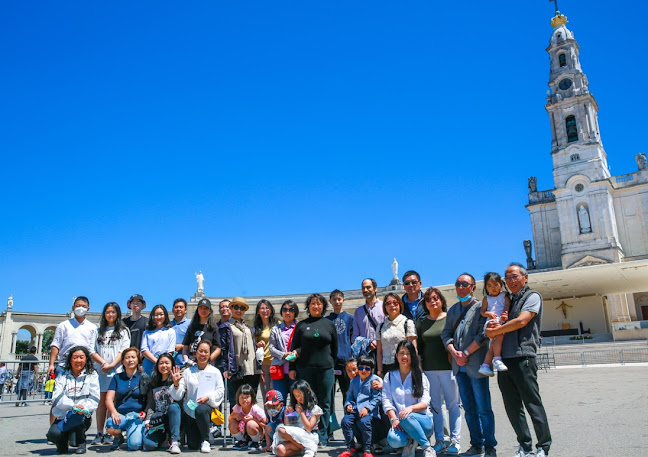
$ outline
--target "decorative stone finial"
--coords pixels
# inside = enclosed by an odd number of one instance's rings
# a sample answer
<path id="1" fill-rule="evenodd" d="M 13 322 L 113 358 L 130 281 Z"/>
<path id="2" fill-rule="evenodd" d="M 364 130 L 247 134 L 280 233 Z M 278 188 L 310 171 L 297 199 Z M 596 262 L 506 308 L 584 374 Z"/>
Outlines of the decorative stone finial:
<path id="1" fill-rule="evenodd" d="M 13 298 L 12 294 L 8 297 L 7 304 L 7 310 L 11 311 L 13 306 Z"/>
<path id="2" fill-rule="evenodd" d="M 566 16 L 561 14 L 562 13 L 557 12 L 555 16 L 551 19 L 551 26 L 555 28 L 561 25 L 565 25 L 568 21 Z"/>

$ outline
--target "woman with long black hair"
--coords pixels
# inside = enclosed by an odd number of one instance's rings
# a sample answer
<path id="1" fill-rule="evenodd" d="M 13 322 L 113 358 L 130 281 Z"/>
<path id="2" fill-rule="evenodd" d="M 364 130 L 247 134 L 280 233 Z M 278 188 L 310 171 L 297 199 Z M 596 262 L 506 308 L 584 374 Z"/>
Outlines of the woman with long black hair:
<path id="1" fill-rule="evenodd" d="M 141 354 L 143 358 L 142 368 L 144 372 L 150 375 L 152 372 L 158 356 L 164 353 L 174 353 L 176 341 L 175 331 L 171 327 L 168 311 L 164 305 L 158 304 L 152 310 L 142 339 L 141 348 Z"/>
<path id="2" fill-rule="evenodd" d="M 430 399 L 428 378 L 423 375 L 416 349 L 410 340 L 403 340 L 396 346 L 396 357 L 398 368 L 386 374 L 384 379 L 382 397 L 384 410 L 391 422 L 391 428 L 388 433 L 388 443 L 394 448 L 403 448 L 402 457 L 414 457 L 418 444 L 423 448 L 425 457 L 434 457 L 436 454 L 427 437 L 431 435 L 433 430 L 432 416 L 429 410 Z"/>
<path id="3" fill-rule="evenodd" d="M 103 433 L 106 417 L 106 407 L 105 400 L 110 382 L 117 371 L 121 370 L 121 353 L 130 346 L 130 331 L 122 320 L 120 305 L 115 302 L 109 302 L 104 307 L 101 316 L 97 339 L 95 343 L 95 368 L 98 374 L 100 387 L 100 399 L 96 414 L 97 428 L 97 434 L 91 445 L 105 444 L 107 436 Z"/>
<path id="4" fill-rule="evenodd" d="M 221 352 L 220 344 L 219 323 L 213 312 L 210 300 L 203 298 L 199 302 L 193 317 L 189 325 L 183 341 L 183 355 L 185 366 L 190 366 L 195 365 L 197 348 L 198 344 L 202 341 L 208 341 L 212 348 L 212 352 L 209 358 L 209 363 L 213 363 L 217 359 Z"/>
<path id="5" fill-rule="evenodd" d="M 262 299 L 257 304 L 255 312 L 254 324 L 256 348 L 263 348 L 264 353 L 264 357 L 261 364 L 261 368 L 262 372 L 260 384 L 262 396 L 264 399 L 267 391 L 272 390 L 273 386 L 270 370 L 273 358 L 270 352 L 270 346 L 269 341 L 272 328 L 277 324 L 274 307 L 268 300 Z"/>

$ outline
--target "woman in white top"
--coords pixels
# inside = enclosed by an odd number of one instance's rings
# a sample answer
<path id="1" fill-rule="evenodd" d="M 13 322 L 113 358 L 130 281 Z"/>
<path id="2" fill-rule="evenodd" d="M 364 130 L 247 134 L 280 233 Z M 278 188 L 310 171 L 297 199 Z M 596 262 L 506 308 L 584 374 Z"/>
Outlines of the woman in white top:
<path id="1" fill-rule="evenodd" d="M 405 338 L 414 344 L 415 350 L 417 347 L 417 336 L 415 323 L 403 314 L 404 306 L 401 297 L 394 293 L 388 293 L 383 300 L 383 310 L 386 317 L 384 321 L 379 325 L 376 338 L 377 342 L 377 375 L 381 377 L 385 374 L 397 368 L 395 356 L 396 352 L 396 345 Z"/>
<path id="2" fill-rule="evenodd" d="M 116 372 L 122 370 L 121 361 L 122 352 L 130 346 L 130 332 L 122 320 L 120 306 L 115 302 L 109 302 L 104 307 L 101 316 L 94 354 L 95 368 L 99 376 L 100 392 L 100 399 L 96 414 L 97 428 L 97 434 L 91 445 L 104 444 L 106 440 L 104 430 L 107 410 L 105 400 L 110 382 Z"/>
<path id="3" fill-rule="evenodd" d="M 142 367 L 144 372 L 151 376 L 159 354 L 168 353 L 174 354 L 175 350 L 176 340 L 175 330 L 171 328 L 171 324 L 167 310 L 164 305 L 158 304 L 152 310 L 141 343 L 141 351 L 143 358 L 143 362 Z"/>
<path id="4" fill-rule="evenodd" d="M 383 408 L 392 423 L 387 438 L 390 445 L 394 448 L 403 447 L 402 457 L 414 457 L 416 449 L 419 443 L 423 449 L 425 457 L 435 457 L 436 453 L 428 440 L 433 431 L 432 416 L 429 410 L 430 397 L 429 392 L 429 382 L 422 372 L 415 346 L 408 340 L 403 340 L 396 346 L 396 357 L 399 367 L 385 375 L 382 394 Z"/>
<path id="5" fill-rule="evenodd" d="M 212 350 L 211 343 L 203 339 L 198 345 L 196 355 L 196 364 L 184 370 L 181 375 L 179 367 L 174 367 L 172 374 L 173 384 L 170 390 L 171 397 L 178 402 L 184 400 L 183 409 L 186 414 L 184 426 L 187 438 L 187 446 L 193 450 L 200 449 L 200 453 L 207 453 L 211 450 L 209 440 L 211 413 L 213 408 L 218 408 L 224 397 L 224 390 L 223 379 L 220 371 L 210 364 L 209 360 Z"/>

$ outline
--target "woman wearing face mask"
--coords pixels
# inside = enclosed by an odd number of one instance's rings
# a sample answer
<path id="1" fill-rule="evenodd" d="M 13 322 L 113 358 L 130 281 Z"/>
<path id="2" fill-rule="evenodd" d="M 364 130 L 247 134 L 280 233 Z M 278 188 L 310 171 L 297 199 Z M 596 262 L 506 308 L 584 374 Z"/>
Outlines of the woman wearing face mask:
<path id="1" fill-rule="evenodd" d="M 180 436 L 181 412 L 180 405 L 171 398 L 170 388 L 173 384 L 172 371 L 176 367 L 175 360 L 171 354 L 162 354 L 158 357 L 147 393 L 147 405 L 146 410 L 154 412 L 145 426 L 143 441 L 143 448 L 147 451 L 159 449 L 168 437 L 170 441 L 169 453 L 174 454 L 180 454 L 181 452 L 178 441 Z"/>
<path id="2" fill-rule="evenodd" d="M 105 444 L 104 428 L 106 413 L 105 398 L 110 382 L 116 371 L 121 370 L 121 353 L 130 346 L 130 332 L 123 322 L 119 305 L 113 301 L 104 306 L 100 323 L 98 335 L 95 345 L 95 368 L 99 376 L 101 397 L 97 411 L 97 434 L 91 445 Z"/>
<path id="3" fill-rule="evenodd" d="M 183 404 L 184 417 L 183 421 L 189 449 L 195 450 L 200 449 L 200 453 L 207 453 L 211 450 L 209 440 L 211 414 L 212 408 L 218 408 L 222 402 L 224 397 L 223 380 L 219 370 L 208 363 L 212 349 L 210 343 L 202 340 L 198 345 L 196 355 L 196 364 L 187 369 L 181 374 L 179 368 L 175 367 L 172 372 L 173 385 L 170 391 L 171 397 L 178 402 L 184 399 Z"/>
<path id="4" fill-rule="evenodd" d="M 153 369 L 159 355 L 163 353 L 174 353 L 176 339 L 175 330 L 171 328 L 171 324 L 168 313 L 164 305 L 158 304 L 152 310 L 147 324 L 147 328 L 142 338 L 141 349 L 143 360 L 143 371 L 148 374 L 152 374 Z"/>
<path id="5" fill-rule="evenodd" d="M 283 322 L 272 328 L 269 343 L 269 348 L 272 358 L 271 375 L 273 379 L 273 385 L 274 389 L 281 393 L 281 398 L 287 398 L 289 387 L 292 383 L 289 377 L 289 362 L 286 357 L 294 357 L 296 352 L 292 350 L 292 340 L 297 323 L 297 318 L 299 311 L 296 303 L 291 300 L 286 300 L 281 307 L 281 315 Z"/>
<path id="6" fill-rule="evenodd" d="M 258 365 L 255 355 L 256 346 L 254 340 L 254 329 L 248 325 L 242 320 L 245 313 L 249 308 L 245 299 L 241 297 L 234 297 L 230 305 L 232 316 L 229 321 L 232 331 L 234 343 L 233 351 L 235 356 L 237 369 L 236 372 L 228 373 L 230 381 L 228 384 L 228 395 L 230 407 L 235 406 L 235 395 L 240 386 L 244 384 L 249 384 L 254 390 L 256 395 L 260 380 L 260 362 Z"/>
<path id="7" fill-rule="evenodd" d="M 335 380 L 334 369 L 338 340 L 335 325 L 332 321 L 324 317 L 329 303 L 322 294 L 312 294 L 307 298 L 305 309 L 309 317 L 297 324 L 291 347 L 299 354 L 295 361 L 290 362 L 290 378 L 304 380 L 310 385 L 321 408 L 323 413 L 320 418 L 317 431 L 320 445 L 327 445 L 329 435 L 331 394 Z"/>
<path id="8" fill-rule="evenodd" d="M 46 437 L 55 444 L 58 453 L 65 455 L 68 451 L 68 441 L 71 434 L 76 434 L 77 454 L 82 454 L 86 452 L 85 433 L 91 423 L 91 416 L 98 406 L 99 398 L 99 380 L 91 360 L 89 352 L 85 347 L 77 346 L 70 349 L 65 365 L 63 373 L 56 378 L 53 394 L 53 403 L 52 413 L 55 417 L 55 421 L 51 426 Z"/>
<path id="9" fill-rule="evenodd" d="M 270 352 L 270 348 L 269 341 L 272 328 L 277 324 L 274 307 L 268 300 L 261 299 L 256 306 L 254 322 L 256 348 L 263 348 L 264 356 L 261 366 L 262 372 L 260 384 L 261 388 L 262 397 L 265 398 L 266 393 L 273 389 L 273 381 L 270 372 L 270 367 L 272 363 L 272 356 Z"/>

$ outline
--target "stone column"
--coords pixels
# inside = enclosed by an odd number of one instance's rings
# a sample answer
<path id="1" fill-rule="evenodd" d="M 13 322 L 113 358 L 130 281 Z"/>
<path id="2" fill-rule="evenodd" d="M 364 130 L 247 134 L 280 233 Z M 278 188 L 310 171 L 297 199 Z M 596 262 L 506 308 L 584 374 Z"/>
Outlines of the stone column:
<path id="1" fill-rule="evenodd" d="M 42 351 L 42 342 L 43 334 L 41 333 L 37 333 L 36 338 L 36 345 L 38 357 L 39 358 Z"/>
<path id="2" fill-rule="evenodd" d="M 617 322 L 626 322 L 631 320 L 630 314 L 628 306 L 626 294 L 615 294 L 613 295 L 608 295 L 608 302 L 610 319 L 612 323 Z"/>
<path id="3" fill-rule="evenodd" d="M 15 354 L 16 349 L 17 333 L 18 332 L 13 332 L 12 335 L 11 351 L 10 352 L 11 354 Z"/>

